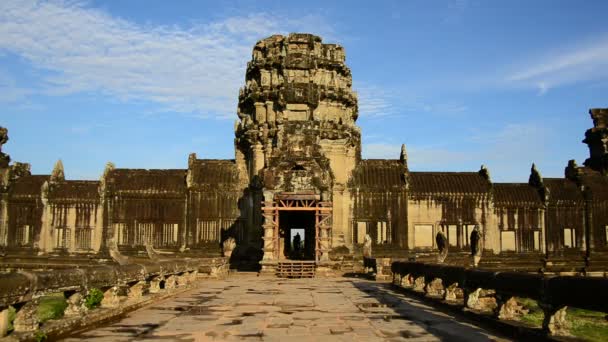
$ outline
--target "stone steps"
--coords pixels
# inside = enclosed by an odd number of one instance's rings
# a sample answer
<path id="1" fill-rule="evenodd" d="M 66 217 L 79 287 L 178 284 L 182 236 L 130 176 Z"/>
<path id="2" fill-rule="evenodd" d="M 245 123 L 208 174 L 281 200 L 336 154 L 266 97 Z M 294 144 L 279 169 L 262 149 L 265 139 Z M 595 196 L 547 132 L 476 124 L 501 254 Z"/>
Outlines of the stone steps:
<path id="1" fill-rule="evenodd" d="M 315 278 L 316 266 L 315 261 L 289 261 L 280 261 L 277 266 L 276 271 L 276 276 L 280 278 Z"/>

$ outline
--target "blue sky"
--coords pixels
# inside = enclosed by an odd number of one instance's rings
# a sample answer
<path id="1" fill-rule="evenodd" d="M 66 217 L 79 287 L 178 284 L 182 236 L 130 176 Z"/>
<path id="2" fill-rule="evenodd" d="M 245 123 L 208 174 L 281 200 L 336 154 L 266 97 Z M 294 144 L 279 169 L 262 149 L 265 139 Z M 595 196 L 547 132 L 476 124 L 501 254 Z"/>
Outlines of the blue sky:
<path id="1" fill-rule="evenodd" d="M 589 153 L 582 142 L 584 131 L 592 125 L 587 109 L 608 106 L 608 29 L 605 24 L 607 1 L 376 1 L 372 2 L 278 1 L 86 1 L 39 2 L 4 0 L 0 2 L 0 125 L 9 128 L 10 142 L 3 148 L 15 161 L 30 162 L 34 173 L 49 173 L 57 159 L 62 159 L 69 179 L 98 179 L 107 161 L 129 168 L 187 168 L 187 154 L 195 151 L 200 158 L 233 158 L 233 129 L 238 89 L 244 81 L 244 69 L 256 41 L 274 33 L 309 32 L 322 36 L 325 42 L 343 44 L 359 98 L 364 158 L 398 158 L 401 143 L 407 144 L 411 170 L 477 171 L 482 163 L 488 167 L 495 182 L 526 182 L 533 161 L 545 177 L 561 177 L 569 158 L 582 163 Z"/>

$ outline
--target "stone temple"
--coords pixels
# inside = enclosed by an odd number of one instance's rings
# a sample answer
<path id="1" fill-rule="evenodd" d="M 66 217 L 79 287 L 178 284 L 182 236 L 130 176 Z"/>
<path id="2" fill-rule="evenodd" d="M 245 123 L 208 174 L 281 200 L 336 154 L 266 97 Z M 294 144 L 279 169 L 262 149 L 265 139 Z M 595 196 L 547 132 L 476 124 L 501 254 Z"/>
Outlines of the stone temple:
<path id="1" fill-rule="evenodd" d="M 452 253 L 469 251 L 470 234 L 476 226 L 481 232 L 483 249 L 487 255 L 527 255 L 576 256 L 595 251 L 608 251 L 608 109 L 591 109 L 593 127 L 586 132 L 584 142 L 589 146 L 590 156 L 581 167 L 572 160 L 566 164 L 564 178 L 543 178 L 533 164 L 526 183 L 492 183 L 489 170 L 484 167 L 472 172 L 416 172 L 409 169 L 405 144 L 394 160 L 362 159 L 357 96 L 352 87 L 351 71 L 345 63 L 345 51 L 340 45 L 323 43 L 320 37 L 309 34 L 291 34 L 287 36 L 275 35 L 257 42 L 247 66 L 244 85 L 239 91 L 233 160 L 199 159 L 195 153 L 188 156 L 188 169 L 121 169 L 109 162 L 99 181 L 66 180 L 60 160 L 49 175 L 32 175 L 28 164 L 10 162 L 8 155 L 0 152 L 0 247 L 5 255 L 31 255 L 104 257 L 114 245 L 125 255 L 143 254 L 149 244 L 161 252 L 188 255 L 219 255 L 226 240 L 232 238 L 237 242 L 231 261 L 236 265 L 262 266 L 262 270 L 273 270 L 280 261 L 288 259 L 313 260 L 317 265 L 330 264 L 340 257 L 358 254 L 366 237 L 370 237 L 375 255 L 402 256 L 436 250 L 436 235 L 442 230 Z M 302 246 L 296 250 L 292 244 L 296 232 L 302 237 Z M 7 129 L 0 130 L 0 147 L 8 141 Z"/>

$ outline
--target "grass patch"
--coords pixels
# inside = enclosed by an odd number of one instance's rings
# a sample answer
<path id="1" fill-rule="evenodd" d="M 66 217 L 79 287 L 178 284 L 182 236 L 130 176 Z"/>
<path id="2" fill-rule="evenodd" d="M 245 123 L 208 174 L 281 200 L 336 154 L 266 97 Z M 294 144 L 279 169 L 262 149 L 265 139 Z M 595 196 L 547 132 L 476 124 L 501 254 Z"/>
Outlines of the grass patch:
<path id="1" fill-rule="evenodd" d="M 608 341 L 608 321 L 605 320 L 606 313 L 586 310 L 575 308 L 567 308 L 567 318 L 572 324 L 570 332 L 573 336 L 590 341 Z"/>
<path id="2" fill-rule="evenodd" d="M 518 303 L 528 310 L 529 310 L 528 314 L 524 315 L 520 318 L 521 322 L 526 323 L 532 327 L 539 328 L 541 329 L 544 317 L 544 313 L 542 309 L 538 305 L 537 301 L 529 298 L 521 298 L 517 298 Z"/>
<path id="3" fill-rule="evenodd" d="M 43 323 L 49 320 L 53 319 L 57 319 L 63 317 L 64 312 L 68 305 L 62 293 L 55 294 L 49 295 L 40 298 L 40 301 L 37 312 L 40 322 Z"/>
<path id="4" fill-rule="evenodd" d="M 581 339 L 589 341 L 608 341 L 608 321 L 606 321 L 606 313 L 568 307 L 566 318 L 571 325 L 570 329 L 570 333 L 574 336 Z M 521 317 L 522 322 L 534 327 L 541 328 L 544 316 L 543 310 L 539 307 L 537 301 L 527 298 L 517 298 L 519 303 L 529 310 L 529 313 Z"/>
<path id="5" fill-rule="evenodd" d="M 13 323 L 16 317 L 16 310 L 13 306 L 9 306 L 8 310 L 8 327 L 7 332 L 11 333 L 14 329 L 14 327 Z"/>
<path id="6" fill-rule="evenodd" d="M 36 331 L 34 335 L 34 339 L 36 342 L 40 342 L 45 341 L 48 339 L 47 335 L 43 331 L 39 330 L 37 331 Z"/>

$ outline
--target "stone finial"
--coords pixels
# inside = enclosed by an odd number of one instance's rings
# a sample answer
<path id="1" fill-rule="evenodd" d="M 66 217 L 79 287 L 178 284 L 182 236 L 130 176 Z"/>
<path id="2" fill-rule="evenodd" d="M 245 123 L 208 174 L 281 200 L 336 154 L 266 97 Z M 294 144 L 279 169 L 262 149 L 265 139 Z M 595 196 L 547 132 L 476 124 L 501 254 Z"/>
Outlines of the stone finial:
<path id="1" fill-rule="evenodd" d="M 489 170 L 486 166 L 482 164 L 480 167 L 480 169 L 478 172 L 479 175 L 488 181 L 491 182 L 491 178 Z"/>
<path id="2" fill-rule="evenodd" d="M 533 163 L 531 167 L 531 169 L 528 184 L 533 187 L 536 188 L 542 200 L 546 202 L 548 199 L 549 192 L 547 187 L 544 186 L 544 184 L 542 176 L 536 167 L 537 166 Z"/>
<path id="3" fill-rule="evenodd" d="M 107 186 L 107 178 L 109 174 L 113 169 L 114 171 L 115 165 L 111 162 L 107 162 L 103 173 L 100 179 L 99 193 L 102 198 L 104 194 Z"/>
<path id="4" fill-rule="evenodd" d="M 105 179 L 111 171 L 115 169 L 115 164 L 111 162 L 107 162 L 105 167 L 104 172 L 102 176 L 103 179 Z"/>
<path id="5" fill-rule="evenodd" d="M 64 167 L 62 162 L 60 158 L 56 163 L 51 174 L 50 179 L 51 182 L 56 182 L 65 181 Z"/>
<path id="6" fill-rule="evenodd" d="M 188 163 L 189 169 L 192 166 L 197 159 L 197 154 L 195 153 L 190 153 L 188 159 Z"/>
<path id="7" fill-rule="evenodd" d="M 10 158 L 7 154 L 3 153 L 2 152 L 2 147 L 9 139 L 8 134 L 8 130 L 5 128 L 0 126 L 0 168 L 8 168 L 10 162 Z"/>
<path id="8" fill-rule="evenodd" d="M 566 178 L 573 181 L 578 182 L 580 181 L 580 175 L 581 171 L 575 160 L 569 160 L 567 165 L 564 170 L 565 179 Z"/>
<path id="9" fill-rule="evenodd" d="M 2 146 L 6 143 L 7 143 L 9 139 L 8 134 L 8 129 L 0 126 L 0 153 L 2 150 Z"/>
<path id="10" fill-rule="evenodd" d="M 543 179 L 535 164 L 536 163 L 532 163 L 528 184 L 532 186 L 537 187 L 543 186 Z"/>
<path id="11" fill-rule="evenodd" d="M 407 145 L 403 144 L 401 145 L 400 160 L 404 165 L 407 165 L 407 160 L 408 158 L 406 146 Z"/>

